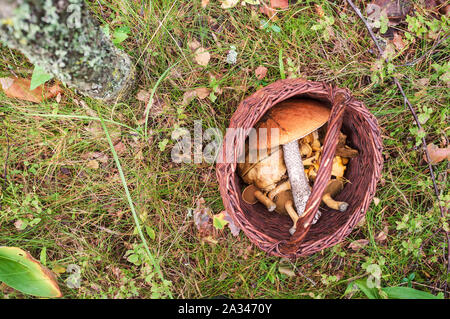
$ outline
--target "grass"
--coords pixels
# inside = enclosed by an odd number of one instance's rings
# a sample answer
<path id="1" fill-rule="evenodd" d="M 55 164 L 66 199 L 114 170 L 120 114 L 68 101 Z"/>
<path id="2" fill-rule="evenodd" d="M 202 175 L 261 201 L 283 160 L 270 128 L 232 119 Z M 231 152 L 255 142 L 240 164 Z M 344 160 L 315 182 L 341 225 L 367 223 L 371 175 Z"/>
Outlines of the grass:
<path id="1" fill-rule="evenodd" d="M 403 279 L 414 273 L 412 287 L 436 294 L 443 291 L 446 280 L 446 246 L 437 202 L 420 146 L 416 145 L 415 123 L 385 70 L 374 71 L 376 57 L 370 53 L 372 43 L 363 25 L 352 11 L 327 1 L 301 2 L 278 14 L 270 23 L 282 29 L 259 28 L 264 15 L 248 6 L 224 10 L 216 1 L 201 9 L 200 1 L 155 1 L 152 6 L 134 1 L 100 1 L 90 1 L 91 9 L 100 22 L 114 28 L 125 25 L 131 28 L 130 37 L 121 44 L 136 63 L 138 78 L 135 93 L 119 104 L 106 104 L 83 97 L 67 88 L 60 103 L 50 100 L 38 105 L 8 98 L 0 91 L 0 163 L 7 173 L 1 184 L 0 244 L 24 248 L 38 258 L 45 246 L 47 267 L 78 265 L 81 269 L 82 285 L 73 290 L 64 283 L 71 274 L 59 273 L 59 282 L 66 298 L 169 297 L 168 289 L 175 298 L 201 298 L 223 295 L 236 298 L 361 298 L 361 292 L 346 293 L 350 281 L 369 276 L 371 263 L 380 266 L 382 286 L 406 285 Z M 210 164 L 175 164 L 170 161 L 173 128 L 183 127 L 193 131 L 194 121 L 201 120 L 203 128 L 217 127 L 224 133 L 233 112 L 244 98 L 258 89 L 285 76 L 331 82 L 350 89 L 356 97 L 364 102 L 378 119 L 383 134 L 385 166 L 376 196 L 363 223 L 341 244 L 292 263 L 302 275 L 289 277 L 279 272 L 281 259 L 265 255 L 243 235 L 234 238 L 227 229 L 220 231 L 215 245 L 202 242 L 190 214 L 201 197 L 215 214 L 224 210 L 215 175 L 215 166 Z M 432 65 L 449 63 L 448 39 L 413 66 L 395 68 L 396 73 L 419 114 L 431 107 L 432 113 L 424 124 L 427 142 L 440 143 L 448 138 L 448 87 Z M 33 67 L 21 54 L 2 46 L 0 50 L 0 76 L 30 76 Z M 412 32 L 412 39 L 393 59 L 394 65 L 400 65 L 426 54 L 437 40 L 428 34 L 418 36 Z M 182 103 L 184 93 L 198 88 L 219 86 L 215 101 L 195 99 L 187 106 Z M 211 53 L 211 60 L 206 67 L 197 66 L 188 45 L 194 38 Z M 310 30 L 320 19 L 314 7 L 315 2 L 322 6 L 325 16 L 335 18 L 326 41 L 323 30 Z M 434 166 L 442 199 L 448 198 L 446 161 Z M 146 112 L 146 106 L 134 96 L 141 89 L 152 93 L 162 106 Z M 0 284 L 0 298 L 22 298 L 27 297 Z M 237 63 L 231 66 L 224 61 L 232 44 L 238 53 Z M 354 252 L 348 245 L 358 239 L 369 239 L 368 245 Z M 253 72 L 260 65 L 268 68 L 268 75 L 261 81 Z M 416 13 L 432 22 L 432 14 L 416 7 Z M 113 146 L 121 142 L 126 148 L 111 154 L 109 140 Z M 133 217 L 133 206 L 144 227 L 137 229 Z M 149 261 L 144 241 L 157 266 Z M 164 277 L 170 284 L 158 278 L 158 264 Z M 378 239 L 379 232 L 385 232 L 387 237 L 383 242 Z M 110 134 L 108 139 L 99 119 Z M 383 74 L 384 81 L 372 81 Z M 94 159 L 100 167 L 88 165 Z"/>

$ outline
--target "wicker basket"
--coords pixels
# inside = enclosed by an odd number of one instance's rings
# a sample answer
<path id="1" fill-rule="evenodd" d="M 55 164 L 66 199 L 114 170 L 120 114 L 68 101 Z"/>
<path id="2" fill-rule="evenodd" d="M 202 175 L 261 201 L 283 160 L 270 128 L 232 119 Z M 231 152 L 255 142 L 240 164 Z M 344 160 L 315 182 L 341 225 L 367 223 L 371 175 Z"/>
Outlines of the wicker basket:
<path id="1" fill-rule="evenodd" d="M 347 89 L 338 89 L 322 82 L 314 82 L 296 79 L 278 81 L 256 92 L 241 103 L 231 119 L 229 128 L 243 128 L 238 134 L 227 132 L 223 142 L 222 156 L 228 160 L 217 164 L 217 175 L 221 194 L 226 210 L 236 223 L 256 246 L 270 254 L 291 259 L 311 254 L 339 243 L 347 236 L 364 215 L 374 195 L 383 165 L 382 154 L 382 144 L 377 120 L 362 103 L 353 98 Z M 327 104 L 332 109 L 325 138 L 321 164 L 306 208 L 307 216 L 298 220 L 296 233 L 291 237 L 288 232 L 292 222 L 288 216 L 268 212 L 262 204 L 250 205 L 242 201 L 241 192 L 244 185 L 236 170 L 236 161 L 247 137 L 246 130 L 252 128 L 270 108 L 283 101 L 293 97 L 307 97 L 319 100 Z M 322 216 L 317 224 L 308 226 L 318 209 L 324 189 L 331 175 L 332 159 L 335 153 L 338 138 L 340 130 L 348 136 L 347 140 L 350 146 L 359 150 L 359 156 L 349 161 L 345 176 L 350 181 L 335 199 L 349 203 L 349 208 L 344 213 L 328 209 L 321 208 Z"/>

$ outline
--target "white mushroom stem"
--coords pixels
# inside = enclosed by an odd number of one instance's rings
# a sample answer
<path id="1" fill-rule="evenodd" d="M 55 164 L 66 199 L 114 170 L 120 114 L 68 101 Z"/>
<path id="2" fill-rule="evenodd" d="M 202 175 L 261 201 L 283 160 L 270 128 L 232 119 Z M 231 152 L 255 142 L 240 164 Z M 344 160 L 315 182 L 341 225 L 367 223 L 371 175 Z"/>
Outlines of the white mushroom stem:
<path id="1" fill-rule="evenodd" d="M 303 215 L 305 208 L 311 192 L 307 177 L 306 177 L 297 139 L 287 144 L 283 145 L 284 159 L 285 163 L 288 173 L 290 184 L 291 184 L 292 194 L 297 213 L 300 217 Z"/>

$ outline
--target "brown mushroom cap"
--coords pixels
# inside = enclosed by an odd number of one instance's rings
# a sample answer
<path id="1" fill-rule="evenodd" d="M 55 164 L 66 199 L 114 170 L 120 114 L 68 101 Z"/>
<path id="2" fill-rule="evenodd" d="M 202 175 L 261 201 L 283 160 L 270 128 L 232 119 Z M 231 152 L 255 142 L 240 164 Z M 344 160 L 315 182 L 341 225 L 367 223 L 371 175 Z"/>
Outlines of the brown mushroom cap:
<path id="1" fill-rule="evenodd" d="M 258 189 L 257 187 L 253 185 L 249 185 L 243 190 L 242 194 L 242 198 L 247 204 L 251 204 L 252 205 L 257 203 L 258 201 L 255 195 L 255 193 Z"/>
<path id="2" fill-rule="evenodd" d="M 269 148 L 287 144 L 293 141 L 304 137 L 323 126 L 328 121 L 330 114 L 330 110 L 326 105 L 319 101 L 310 99 L 290 99 L 280 103 L 267 112 L 263 119 L 256 128 L 258 136 L 258 141 L 257 148 Z M 271 129 L 280 129 L 279 134 L 280 134 L 278 144 L 275 140 L 271 146 Z M 267 128 L 267 134 L 260 135 L 259 128 Z"/>

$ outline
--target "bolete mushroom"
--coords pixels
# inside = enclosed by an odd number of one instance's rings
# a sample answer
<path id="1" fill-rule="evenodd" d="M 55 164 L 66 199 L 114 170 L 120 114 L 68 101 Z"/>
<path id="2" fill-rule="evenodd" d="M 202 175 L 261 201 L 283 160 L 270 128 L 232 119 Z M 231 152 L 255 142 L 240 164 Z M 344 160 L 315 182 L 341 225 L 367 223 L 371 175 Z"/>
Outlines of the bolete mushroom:
<path id="1" fill-rule="evenodd" d="M 254 164 L 249 157 L 250 155 L 248 148 L 246 144 L 246 148 L 245 163 L 238 163 L 238 171 L 244 182 L 248 184 L 254 184 L 256 187 L 265 192 L 269 191 L 276 187 L 276 184 L 282 179 L 286 172 L 286 168 L 284 164 L 282 152 L 280 147 L 267 151 L 271 153 L 258 152 L 256 161 Z"/>
<path id="2" fill-rule="evenodd" d="M 346 211 L 349 205 L 348 203 L 334 200 L 333 197 L 339 193 L 343 188 L 343 183 L 341 180 L 337 179 L 333 179 L 331 180 L 330 180 L 326 188 L 325 187 L 323 198 L 322 196 L 322 201 L 330 208 L 344 212 Z"/>
<path id="3" fill-rule="evenodd" d="M 242 199 L 248 204 L 254 205 L 255 204 L 259 201 L 266 206 L 269 211 L 271 212 L 275 210 L 276 206 L 276 204 L 259 190 L 255 185 L 250 185 L 246 187 L 242 193 Z"/>
<path id="4" fill-rule="evenodd" d="M 287 169 L 292 191 L 293 198 L 298 216 L 302 216 L 305 210 L 306 204 L 311 192 L 308 180 L 305 174 L 300 152 L 298 140 L 310 134 L 320 128 L 327 122 L 330 115 L 330 109 L 320 102 L 315 100 L 307 99 L 291 99 L 280 103 L 268 111 L 263 119 L 257 127 L 257 135 L 260 128 L 266 128 L 268 133 L 275 129 L 279 129 L 279 140 L 272 139 L 270 133 L 258 137 L 259 142 L 257 147 L 267 146 L 267 150 L 282 144 L 285 165 Z M 260 140 L 266 138 L 266 143 Z"/>

